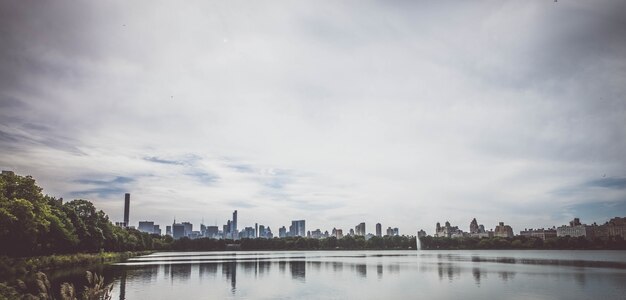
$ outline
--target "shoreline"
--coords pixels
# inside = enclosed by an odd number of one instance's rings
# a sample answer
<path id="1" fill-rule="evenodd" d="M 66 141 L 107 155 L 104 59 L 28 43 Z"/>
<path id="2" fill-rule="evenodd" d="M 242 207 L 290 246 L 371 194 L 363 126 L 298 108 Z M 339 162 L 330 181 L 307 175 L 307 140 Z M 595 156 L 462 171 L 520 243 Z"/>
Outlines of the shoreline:
<path id="1" fill-rule="evenodd" d="M 60 269 L 77 266 L 87 266 L 101 264 L 107 264 L 119 262 L 130 258 L 150 254 L 157 251 L 127 251 L 123 252 L 110 252 L 88 253 L 62 254 L 58 254 L 42 256 L 24 257 L 16 257 L 0 256 L 0 282 L 22 278 L 29 274 L 33 274 L 39 271 L 46 271 L 54 269 Z"/>

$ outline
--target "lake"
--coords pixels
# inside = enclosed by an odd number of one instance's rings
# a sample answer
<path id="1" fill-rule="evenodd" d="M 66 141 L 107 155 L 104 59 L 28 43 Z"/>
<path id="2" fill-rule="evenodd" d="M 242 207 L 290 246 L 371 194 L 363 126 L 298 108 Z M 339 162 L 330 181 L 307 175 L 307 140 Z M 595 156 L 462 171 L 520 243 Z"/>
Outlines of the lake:
<path id="1" fill-rule="evenodd" d="M 114 299 L 492 299 L 626 299 L 626 251 L 574 251 L 461 250 L 457 251 L 270 251 L 248 252 L 163 252 L 131 259 L 123 263 L 98 268 L 96 271 L 104 274 L 106 279 L 114 284 Z M 75 272 L 52 274 L 53 282 L 74 281 L 78 287 L 84 285 L 79 270 Z"/>

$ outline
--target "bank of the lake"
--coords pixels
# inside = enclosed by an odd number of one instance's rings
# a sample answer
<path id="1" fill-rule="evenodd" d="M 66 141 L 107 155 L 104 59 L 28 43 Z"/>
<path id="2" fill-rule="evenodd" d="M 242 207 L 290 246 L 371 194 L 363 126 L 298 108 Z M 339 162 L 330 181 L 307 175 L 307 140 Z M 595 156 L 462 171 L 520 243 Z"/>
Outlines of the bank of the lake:
<path id="1" fill-rule="evenodd" d="M 12 280 L 18 278 L 22 278 L 28 274 L 33 274 L 39 271 L 45 272 L 49 270 L 57 270 L 67 268 L 74 268 L 84 266 L 89 266 L 101 264 L 117 263 L 133 257 L 152 253 L 155 251 L 140 251 L 134 252 L 128 251 L 126 252 L 112 252 L 90 253 L 83 253 L 56 255 L 29 257 L 19 257 L 17 258 L 4 256 L 0 257 L 0 282 Z"/>

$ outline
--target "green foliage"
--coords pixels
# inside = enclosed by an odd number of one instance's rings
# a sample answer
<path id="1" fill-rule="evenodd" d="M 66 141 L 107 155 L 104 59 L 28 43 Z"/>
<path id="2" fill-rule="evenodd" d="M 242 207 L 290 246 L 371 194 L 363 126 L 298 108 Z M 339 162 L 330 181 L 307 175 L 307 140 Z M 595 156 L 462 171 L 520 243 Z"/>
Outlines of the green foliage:
<path id="1" fill-rule="evenodd" d="M 569 249 L 586 249 L 590 250 L 595 249 L 626 249 L 626 242 L 620 237 L 614 237 L 606 239 L 598 239 L 590 240 L 583 237 L 557 237 L 544 240 L 535 237 L 517 236 L 510 238 L 503 238 L 499 237 L 489 238 L 456 238 L 434 237 L 428 236 L 420 238 L 421 244 L 423 250 L 446 250 L 469 249 L 556 249 L 560 250 Z"/>
<path id="2" fill-rule="evenodd" d="M 228 244 L 238 244 L 241 250 L 366 250 L 411 249 L 415 248 L 416 242 L 415 237 L 397 236 L 374 237 L 368 240 L 361 236 L 347 236 L 340 239 L 332 237 L 321 239 L 316 239 L 300 237 L 294 237 L 267 239 L 258 238 L 256 239 L 242 239 L 237 241 L 229 240 L 218 240 L 205 238 L 192 240 L 187 238 L 182 238 L 172 242 L 170 249 L 178 251 L 216 251 L 226 250 Z"/>
<path id="3" fill-rule="evenodd" d="M 84 252 L 115 251 L 137 251 L 153 249 L 158 250 L 167 249 L 172 240 L 168 237 L 163 237 L 114 226 L 102 210 L 98 210 L 90 201 L 79 199 L 64 203 L 62 199 L 58 199 L 42 194 L 42 190 L 31 176 L 21 176 L 13 174 L 1 174 L 0 179 L 0 246 L 0 255 L 6 255 L 16 257 Z"/>
<path id="4" fill-rule="evenodd" d="M 26 299 L 55 300 L 55 294 L 48 279 L 46 274 L 38 271 L 34 276 L 32 284 L 28 285 L 24 281 L 19 281 L 16 287 L 11 286 L 4 283 L 0 283 L 0 299 Z M 59 290 L 60 300 L 108 300 L 112 299 L 112 284 L 105 284 L 104 278 L 97 274 L 87 271 L 86 274 L 88 285 L 84 287 L 83 293 L 79 297 L 73 284 L 67 283 L 61 284 Z"/>

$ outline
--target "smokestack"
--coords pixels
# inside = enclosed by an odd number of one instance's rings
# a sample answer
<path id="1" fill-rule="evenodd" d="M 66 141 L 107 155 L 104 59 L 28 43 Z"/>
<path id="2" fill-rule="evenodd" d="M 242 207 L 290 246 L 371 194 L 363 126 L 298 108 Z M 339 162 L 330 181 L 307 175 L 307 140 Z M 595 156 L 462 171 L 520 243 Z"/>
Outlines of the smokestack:
<path id="1" fill-rule="evenodd" d="M 129 225 L 129 216 L 130 198 L 130 193 L 126 193 L 125 196 L 124 216 L 124 222 L 126 227 L 130 226 Z"/>

